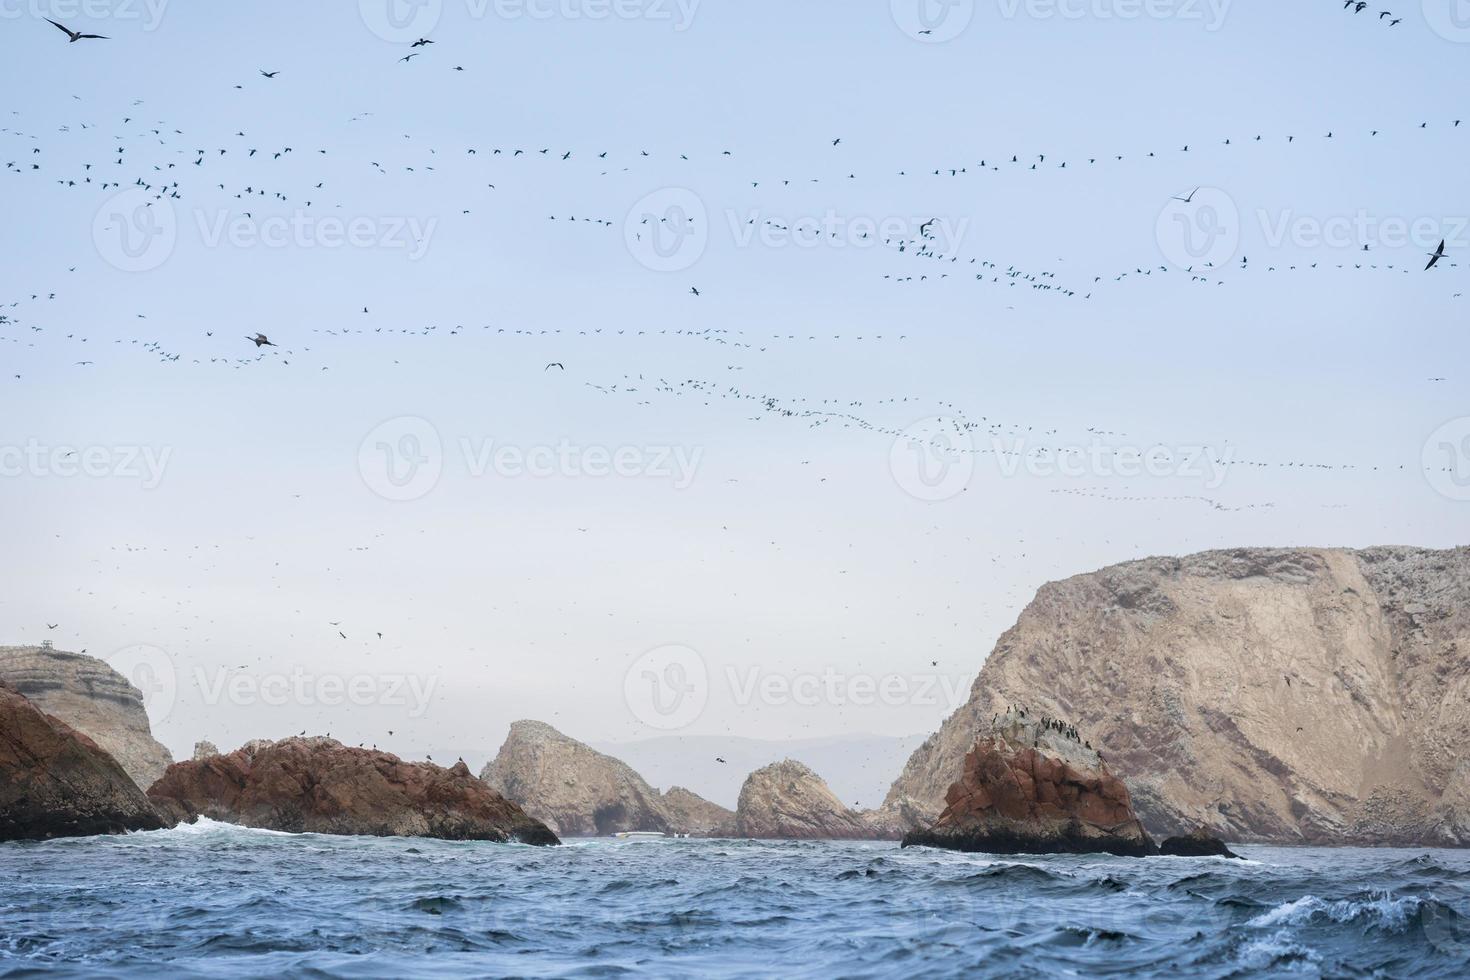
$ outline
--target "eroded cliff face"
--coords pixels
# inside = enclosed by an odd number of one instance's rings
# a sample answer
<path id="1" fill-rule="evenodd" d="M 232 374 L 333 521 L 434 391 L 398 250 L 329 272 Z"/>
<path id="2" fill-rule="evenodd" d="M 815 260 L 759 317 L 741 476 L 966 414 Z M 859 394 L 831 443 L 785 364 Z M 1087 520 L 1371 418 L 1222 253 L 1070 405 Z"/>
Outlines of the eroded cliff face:
<path id="1" fill-rule="evenodd" d="M 1140 818 L 1155 835 L 1183 834 L 1203 824 L 1244 842 L 1470 845 L 1470 549 L 1375 548 L 1366 550 L 1246 549 L 1132 562 L 1045 586 L 1000 641 L 974 684 L 971 697 L 913 756 L 891 790 L 884 809 L 937 818 L 978 734 L 1011 705 L 1073 720 L 1085 737 L 1106 748 L 1106 764 L 1129 786 Z"/>
<path id="2" fill-rule="evenodd" d="M 12 646 L 0 647 L 0 680 L 7 682 L 43 711 L 91 738 L 120 764 L 137 786 L 144 791 L 161 776 L 173 760 L 168 750 L 153 738 L 140 690 L 105 662 L 90 656 L 42 647 Z"/>
<path id="3" fill-rule="evenodd" d="M 574 739 L 539 721 L 516 721 L 495 759 L 485 766 L 480 775 L 491 787 L 564 836 L 604 836 L 633 830 L 677 834 L 703 834 L 732 815 L 686 790 L 672 790 L 666 798 L 629 766 Z"/>
<path id="4" fill-rule="evenodd" d="M 47 713 L 14 689 L 0 682 L 0 841 L 109 834 L 174 826 L 174 817 L 156 808 L 113 758 L 88 737 Z"/>

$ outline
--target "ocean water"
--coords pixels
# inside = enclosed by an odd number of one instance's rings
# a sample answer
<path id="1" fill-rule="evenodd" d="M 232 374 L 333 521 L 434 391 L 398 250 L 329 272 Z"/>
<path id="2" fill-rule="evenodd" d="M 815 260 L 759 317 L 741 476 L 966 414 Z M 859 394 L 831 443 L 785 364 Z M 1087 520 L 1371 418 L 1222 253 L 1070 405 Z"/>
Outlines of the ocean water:
<path id="1" fill-rule="evenodd" d="M 1316 976 L 1459 977 L 1470 975 L 1470 851 L 1242 848 L 1248 863 L 1216 859 L 974 856 L 863 843 L 763 843 L 739 841 L 575 841 L 561 848 L 277 834 L 204 821 L 198 826 L 118 837 L 0 845 L 0 975 L 421 977 L 444 976 L 934 977 L 1099 975 L 1154 977 Z"/>

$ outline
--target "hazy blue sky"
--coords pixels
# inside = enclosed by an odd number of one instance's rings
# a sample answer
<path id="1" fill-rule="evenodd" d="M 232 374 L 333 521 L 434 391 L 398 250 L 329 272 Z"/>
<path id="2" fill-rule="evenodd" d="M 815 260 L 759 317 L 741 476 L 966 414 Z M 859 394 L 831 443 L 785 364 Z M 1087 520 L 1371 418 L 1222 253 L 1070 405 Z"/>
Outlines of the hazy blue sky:
<path id="1" fill-rule="evenodd" d="M 0 81 L 11 94 L 0 138 L 7 249 L 0 285 L 0 423 L 8 567 L 0 597 L 0 642 L 54 641 L 144 673 L 157 733 L 178 753 L 205 736 L 223 745 L 310 729 L 399 749 L 496 745 L 512 718 L 539 717 L 586 739 L 631 739 L 669 731 L 773 737 L 930 731 L 962 696 L 991 646 L 1042 582 L 1130 558 L 1241 545 L 1454 545 L 1470 538 L 1467 282 L 1470 124 L 1456 128 L 1470 68 L 1470 19 L 1434 0 L 1354 15 L 1337 4 L 999 0 L 933 8 L 926 36 L 907 2 L 443 2 L 398 11 L 434 45 L 395 44 L 385 1 L 158 5 L 15 0 L 0 4 Z M 673 254 L 650 253 L 642 214 L 678 219 L 694 207 L 704 218 Z M 971 455 L 916 456 L 938 418 L 972 420 Z M 1093 457 L 1075 476 L 1013 463 L 1041 446 Z M 1117 475 L 1118 453 L 1170 450 L 1168 475 Z M 873 426 L 784 416 L 766 407 L 839 410 Z M 946 259 L 915 257 L 912 241 L 930 218 Z M 116 221 L 164 231 L 130 255 Z M 1241 461 L 1222 475 L 1188 464 L 1198 449 Z M 42 15 L 112 39 L 70 44 Z M 144 211 L 137 179 L 179 194 Z M 1011 267 L 1077 294 L 1008 284 Z M 799 244 L 776 229 L 805 221 L 824 230 Z M 1441 268 L 1421 271 L 1439 238 L 1451 239 Z M 341 705 L 332 684 L 355 685 L 360 706 Z M 280 345 L 255 361 L 255 331 Z M 629 475 L 599 476 L 604 451 Z M 335 245 L 336 221 L 362 239 Z"/>

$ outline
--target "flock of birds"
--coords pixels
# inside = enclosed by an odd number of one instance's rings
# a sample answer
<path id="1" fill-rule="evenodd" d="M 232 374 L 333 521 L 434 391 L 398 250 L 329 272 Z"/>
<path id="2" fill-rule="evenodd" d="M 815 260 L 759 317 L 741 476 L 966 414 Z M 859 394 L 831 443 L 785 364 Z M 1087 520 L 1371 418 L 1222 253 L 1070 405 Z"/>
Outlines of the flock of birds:
<path id="1" fill-rule="evenodd" d="M 154 116 L 141 101 L 100 123 L 78 98 L 75 118 L 34 124 L 16 109 L 0 130 L 0 161 L 12 192 L 60 190 L 100 202 L 121 191 L 135 190 L 157 205 L 223 203 L 249 216 L 288 206 L 319 214 L 360 207 L 363 178 L 451 185 L 467 218 L 486 196 L 548 177 L 601 178 L 671 167 L 714 168 L 730 185 L 767 192 L 796 187 L 849 187 L 899 177 L 948 193 L 965 180 L 1027 181 L 1040 172 L 1064 174 L 1246 152 L 1295 152 L 1311 145 L 1346 157 L 1375 141 L 1468 130 L 1458 118 L 1404 118 L 1389 126 L 1351 133 L 1324 125 L 1307 132 L 1218 134 L 1204 141 L 1162 139 L 1150 149 L 1060 153 L 1012 148 L 867 171 L 850 162 L 854 140 L 834 135 L 813 139 L 828 165 L 803 172 L 795 166 L 769 174 L 745 165 L 741 147 L 669 149 L 472 142 L 451 146 L 405 133 L 391 145 L 331 150 L 291 135 L 248 133 L 232 124 L 214 132 L 197 132 Z M 396 354 L 404 342 L 482 338 L 518 355 L 548 385 L 570 378 L 598 396 L 673 415 L 685 406 L 721 407 L 752 424 L 790 423 L 820 432 L 840 429 L 870 434 L 881 447 L 907 441 L 930 453 L 995 460 L 1009 467 L 1030 462 L 1058 463 L 1085 453 L 1084 444 L 1177 443 L 1122 432 L 1100 420 L 1080 420 L 1072 432 L 1035 421 L 980 413 L 947 399 L 915 393 L 859 398 L 776 389 L 775 383 L 732 383 L 745 372 L 804 353 L 824 359 L 837 350 L 873 360 L 909 356 L 913 326 L 872 329 L 820 326 L 802 330 L 648 325 L 637 327 L 503 325 L 497 322 L 411 323 L 378 319 L 358 295 L 341 301 L 342 317 L 328 326 L 267 324 L 269 330 L 199 330 L 192 341 L 153 334 L 153 311 L 129 311 L 122 330 L 61 325 L 47 307 L 67 292 L 56 282 L 0 303 L 0 354 L 60 347 L 70 368 L 96 369 L 104 343 L 174 366 L 207 365 L 238 371 L 297 365 L 326 372 L 339 352 L 377 342 Z M 941 218 L 916 221 L 910 234 L 881 236 L 872 250 L 884 263 L 872 275 L 896 287 L 951 281 L 1001 291 L 1011 300 L 1087 302 L 1107 288 L 1165 278 L 1218 287 L 1252 282 L 1257 276 L 1332 270 L 1441 278 L 1459 265 L 1447 240 L 1421 260 L 1380 259 L 1366 247 L 1350 259 L 1275 262 L 1249 256 L 1183 270 L 1150 258 L 1083 273 L 1074 257 L 1047 268 L 1005 254 L 971 254 L 947 240 Z M 725 377 L 681 377 L 653 370 L 616 374 L 590 353 L 618 343 L 639 356 L 655 345 L 699 345 L 721 355 Z M 1333 473 L 1402 473 L 1406 463 L 1366 459 L 1265 458 L 1224 443 L 1207 460 L 1222 472 Z M 1047 489 L 1054 496 L 1126 506 L 1176 504 L 1224 514 L 1277 508 L 1275 501 L 1236 503 L 1201 494 L 1152 495 L 1070 486 Z M 556 236 L 622 231 L 622 217 L 552 205 L 546 221 Z M 332 620 L 324 638 L 368 652 L 385 633 Z M 677 281 L 678 302 L 688 299 L 693 321 L 720 295 L 705 282 Z M 749 219 L 769 232 L 809 237 L 840 234 L 758 216 Z M 261 66 L 244 84 L 290 87 L 291 72 Z M 1351 1 L 1342 9 L 1394 28 L 1402 21 L 1390 12 Z M 397 61 L 410 66 L 433 53 L 434 40 L 419 37 Z M 73 44 L 110 39 L 50 21 Z M 949 528 L 928 528 L 934 550 L 951 542 Z M 818 484 L 829 481 L 816 461 L 798 463 Z M 346 128 L 367 129 L 372 112 L 347 119 Z M 921 433 L 905 427 L 921 415 L 937 420 Z M 1185 208 L 1195 206 L 1197 190 L 1174 196 Z"/>

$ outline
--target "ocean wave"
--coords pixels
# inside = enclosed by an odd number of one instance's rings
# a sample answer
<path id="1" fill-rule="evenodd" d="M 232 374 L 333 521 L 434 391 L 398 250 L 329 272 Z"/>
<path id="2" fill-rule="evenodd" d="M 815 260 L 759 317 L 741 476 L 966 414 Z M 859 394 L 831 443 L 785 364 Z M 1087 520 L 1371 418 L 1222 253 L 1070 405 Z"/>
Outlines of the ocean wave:
<path id="1" fill-rule="evenodd" d="M 1379 892 L 1363 898 L 1329 901 L 1310 895 L 1279 905 L 1271 910 L 1250 920 L 1246 925 L 1256 928 L 1274 928 L 1280 926 L 1298 927 L 1319 918 L 1340 924 L 1355 922 L 1371 927 L 1395 931 L 1405 930 L 1420 911 L 1424 900 L 1410 896 L 1397 896 L 1389 892 Z"/>

